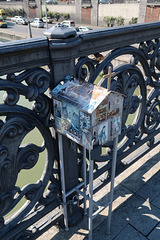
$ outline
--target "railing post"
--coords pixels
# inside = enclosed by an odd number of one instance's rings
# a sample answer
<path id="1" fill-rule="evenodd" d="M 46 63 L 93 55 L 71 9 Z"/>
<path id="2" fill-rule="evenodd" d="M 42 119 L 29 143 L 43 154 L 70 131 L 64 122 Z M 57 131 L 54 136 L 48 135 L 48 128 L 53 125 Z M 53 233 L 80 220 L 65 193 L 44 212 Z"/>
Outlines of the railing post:
<path id="1" fill-rule="evenodd" d="M 76 31 L 74 29 L 66 27 L 62 27 L 61 25 L 57 25 L 57 26 L 51 28 L 44 33 L 49 39 L 49 43 L 50 55 L 52 64 L 50 67 L 53 80 L 53 87 L 57 85 L 58 83 L 64 79 L 66 75 L 69 75 L 74 76 L 75 72 L 75 59 L 73 58 L 66 59 L 65 56 L 66 55 L 62 52 L 68 51 L 70 50 L 64 48 L 64 50 L 62 51 L 56 51 L 56 54 L 54 48 L 52 50 L 52 45 L 54 45 L 54 41 L 55 43 L 57 38 L 61 42 L 66 43 L 67 39 L 70 39 L 76 35 Z M 65 182 L 66 192 L 72 189 L 76 186 L 78 185 L 78 174 L 79 170 L 78 169 L 78 157 L 77 144 L 70 140 L 64 136 L 62 136 L 63 154 L 64 168 Z M 82 213 L 81 209 L 77 206 L 77 210 L 74 204 L 74 211 L 70 212 L 70 207 L 68 204 L 67 206 L 69 220 L 68 218 L 68 225 L 70 226 L 77 223 L 78 222 L 82 219 Z M 74 192 L 72 196 L 67 198 L 67 202 L 72 202 L 69 200 L 73 199 L 73 198 L 76 193 L 74 195 Z"/>

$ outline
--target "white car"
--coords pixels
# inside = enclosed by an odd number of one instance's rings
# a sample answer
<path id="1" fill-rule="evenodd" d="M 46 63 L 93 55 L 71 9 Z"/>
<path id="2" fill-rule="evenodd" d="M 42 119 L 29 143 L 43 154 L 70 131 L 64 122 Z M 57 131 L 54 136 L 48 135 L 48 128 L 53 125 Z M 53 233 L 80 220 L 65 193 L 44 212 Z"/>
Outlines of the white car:
<path id="1" fill-rule="evenodd" d="M 75 22 L 72 20 L 66 20 L 62 22 L 62 25 L 68 27 L 74 27 L 75 26 Z"/>
<path id="2" fill-rule="evenodd" d="M 58 4 L 57 0 L 46 0 L 46 3 L 49 4 L 53 4 L 57 5 Z"/>
<path id="3" fill-rule="evenodd" d="M 33 27 L 42 28 L 44 28 L 44 23 L 42 21 L 34 20 L 29 24 Z"/>
<path id="4" fill-rule="evenodd" d="M 85 26 L 80 26 L 76 28 L 77 33 L 78 32 L 81 32 L 93 30 L 91 27 Z"/>
<path id="5" fill-rule="evenodd" d="M 29 22 L 36 21 L 43 21 L 42 18 L 34 18 L 34 19 Z"/>
<path id="6" fill-rule="evenodd" d="M 48 23 L 52 23 L 53 21 L 53 19 L 52 19 L 48 17 L 47 16 L 47 21 Z M 46 17 L 43 17 L 42 19 L 45 24 L 46 22 Z"/>
<path id="7" fill-rule="evenodd" d="M 24 17 L 20 16 L 14 16 L 16 17 L 12 17 L 11 20 L 11 21 L 15 22 L 22 19 Z"/>
<path id="8" fill-rule="evenodd" d="M 16 20 L 16 24 L 18 24 L 27 25 L 28 23 L 28 21 L 24 18 L 20 18 Z"/>

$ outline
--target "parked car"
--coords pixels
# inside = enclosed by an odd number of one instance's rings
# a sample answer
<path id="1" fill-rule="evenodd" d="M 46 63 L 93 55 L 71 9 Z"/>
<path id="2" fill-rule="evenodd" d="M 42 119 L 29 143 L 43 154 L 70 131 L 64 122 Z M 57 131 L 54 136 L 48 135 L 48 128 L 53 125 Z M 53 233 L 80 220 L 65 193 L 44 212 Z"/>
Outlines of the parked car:
<path id="1" fill-rule="evenodd" d="M 18 20 L 24 18 L 21 16 L 14 16 L 16 17 L 12 17 L 11 20 L 11 21 L 16 22 Z"/>
<path id="2" fill-rule="evenodd" d="M 38 20 L 32 20 L 34 21 L 30 22 L 30 26 L 39 28 L 43 28 L 44 27 L 44 23 L 42 21 Z"/>
<path id="3" fill-rule="evenodd" d="M 66 20 L 62 22 L 63 27 L 64 26 L 71 27 L 75 27 L 75 22 L 72 20 Z"/>
<path id="4" fill-rule="evenodd" d="M 111 4 L 112 2 L 112 0 L 99 0 L 99 2 L 98 0 L 99 4 Z"/>
<path id="5" fill-rule="evenodd" d="M 7 28 L 7 24 L 5 20 L 1 17 L 0 18 L 0 27 L 5 28 Z"/>
<path id="6" fill-rule="evenodd" d="M 28 21 L 24 18 L 20 18 L 16 20 L 16 24 L 18 24 L 27 25 L 28 23 Z"/>
<path id="7" fill-rule="evenodd" d="M 35 18 L 32 20 L 30 20 L 30 22 L 37 21 L 43 21 L 42 18 Z"/>
<path id="8" fill-rule="evenodd" d="M 53 19 L 52 19 L 48 17 L 47 16 L 47 21 L 48 23 L 52 23 L 53 21 Z M 42 20 L 45 24 L 46 22 L 46 17 L 43 17 Z"/>
<path id="9" fill-rule="evenodd" d="M 46 0 L 46 3 L 49 4 L 58 4 L 57 0 Z"/>
<path id="10" fill-rule="evenodd" d="M 75 28 L 77 32 L 80 32 L 94 30 L 90 27 L 86 26 L 80 26 Z"/>

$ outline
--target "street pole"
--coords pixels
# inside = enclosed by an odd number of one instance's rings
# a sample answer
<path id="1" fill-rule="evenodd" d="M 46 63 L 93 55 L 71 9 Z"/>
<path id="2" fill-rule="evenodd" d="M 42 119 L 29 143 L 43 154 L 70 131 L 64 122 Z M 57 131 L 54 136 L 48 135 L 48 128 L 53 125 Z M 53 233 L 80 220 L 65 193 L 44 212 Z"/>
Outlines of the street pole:
<path id="1" fill-rule="evenodd" d="M 28 27 L 29 37 L 32 38 L 32 33 L 30 24 L 30 20 L 28 20 Z"/>
<path id="2" fill-rule="evenodd" d="M 47 19 L 48 21 L 47 16 L 47 5 L 46 0 L 45 1 L 45 9 L 46 21 L 46 29 L 48 29 L 48 22 Z"/>

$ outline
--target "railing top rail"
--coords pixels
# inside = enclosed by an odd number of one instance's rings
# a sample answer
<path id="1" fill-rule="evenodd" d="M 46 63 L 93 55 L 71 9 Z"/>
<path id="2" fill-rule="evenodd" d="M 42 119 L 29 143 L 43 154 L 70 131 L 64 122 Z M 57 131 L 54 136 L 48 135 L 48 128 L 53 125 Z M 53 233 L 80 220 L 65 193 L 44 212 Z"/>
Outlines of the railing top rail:
<path id="1" fill-rule="evenodd" d="M 113 49 L 150 40 L 155 39 L 160 37 L 160 21 L 156 22 L 140 24 L 110 28 L 106 28 L 98 30 L 95 30 L 84 33 L 79 33 L 75 35 L 77 36 L 61 39 L 56 39 L 56 35 L 51 41 L 48 41 L 47 37 L 33 38 L 29 39 L 10 42 L 0 44 L 0 75 L 2 75 L 27 69 L 47 65 L 51 63 L 50 54 L 51 53 L 52 60 L 66 59 L 75 58 L 99 52 L 107 51 Z M 16 63 L 15 60 L 15 54 L 16 56 Z"/>
<path id="2" fill-rule="evenodd" d="M 0 74 L 1 76 L 6 74 L 18 72 L 22 70 L 33 68 L 41 66 L 48 65 L 49 63 L 49 56 L 48 41 L 46 37 L 41 37 L 37 38 L 33 38 L 29 39 L 7 42 L 0 44 Z"/>
<path id="3" fill-rule="evenodd" d="M 160 37 L 160 22 L 151 22 L 153 23 L 137 24 L 131 25 L 118 27 L 108 28 L 97 30 L 90 31 L 86 33 L 79 33 L 73 38 L 67 40 L 61 40 L 57 41 L 57 39 L 53 39 L 50 44 L 50 49 L 58 51 L 58 50 L 66 48 L 65 49 L 69 48 L 70 53 L 68 57 L 80 57 L 86 55 L 93 54 L 93 53 L 105 51 L 138 43 L 155 39 Z M 74 48 L 74 52 L 71 51 L 72 46 Z M 55 53 L 54 57 L 55 59 L 58 57 Z M 77 49 L 75 49 L 76 44 L 77 45 Z M 63 57 L 64 59 L 64 54 Z"/>

